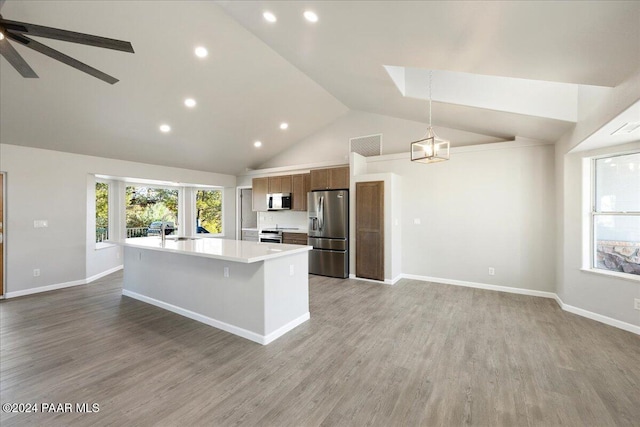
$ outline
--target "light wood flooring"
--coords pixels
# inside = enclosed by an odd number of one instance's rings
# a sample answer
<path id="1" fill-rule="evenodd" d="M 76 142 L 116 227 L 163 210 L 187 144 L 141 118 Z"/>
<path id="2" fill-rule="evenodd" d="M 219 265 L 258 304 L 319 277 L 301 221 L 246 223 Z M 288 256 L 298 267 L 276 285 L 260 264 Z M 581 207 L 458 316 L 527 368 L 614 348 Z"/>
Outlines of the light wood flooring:
<path id="1" fill-rule="evenodd" d="M 311 320 L 266 347 L 121 295 L 122 273 L 115 273 L 93 284 L 0 302 L 0 402 L 99 403 L 98 414 L 0 414 L 0 425 L 40 425 L 295 426 L 468 426 L 640 426 L 640 336 L 561 311 L 553 300 L 407 280 L 392 287 L 368 282 L 310 276 Z"/>

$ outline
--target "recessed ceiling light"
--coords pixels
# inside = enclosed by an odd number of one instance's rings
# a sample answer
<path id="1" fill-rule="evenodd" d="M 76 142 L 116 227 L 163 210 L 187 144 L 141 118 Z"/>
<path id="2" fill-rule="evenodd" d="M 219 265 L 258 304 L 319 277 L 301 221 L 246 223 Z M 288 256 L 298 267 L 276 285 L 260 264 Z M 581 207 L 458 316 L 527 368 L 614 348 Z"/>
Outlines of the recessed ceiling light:
<path id="1" fill-rule="evenodd" d="M 191 98 L 186 98 L 184 102 L 185 106 L 191 108 L 195 107 L 196 103 L 196 101 L 195 100 Z"/>
<path id="2" fill-rule="evenodd" d="M 255 141 L 254 144 L 255 147 L 258 148 L 262 146 L 262 142 L 260 141 Z"/>
<path id="3" fill-rule="evenodd" d="M 201 46 L 197 47 L 196 46 L 195 53 L 197 57 L 203 58 L 207 56 L 208 54 L 208 53 L 207 49 Z"/>
<path id="4" fill-rule="evenodd" d="M 272 23 L 276 22 L 277 20 L 276 16 L 272 13 L 268 11 L 265 11 L 263 14 L 264 19 Z"/>
<path id="5" fill-rule="evenodd" d="M 305 19 L 306 19 L 310 22 L 316 22 L 318 21 L 318 17 L 317 14 L 312 11 L 305 11 L 304 14 Z"/>
<path id="6" fill-rule="evenodd" d="M 280 124 L 280 129 L 284 130 L 287 129 L 289 125 L 287 124 L 289 123 L 284 122 Z"/>
<path id="7" fill-rule="evenodd" d="M 159 128 L 161 132 L 166 133 L 170 132 L 171 128 L 168 124 L 161 124 Z"/>

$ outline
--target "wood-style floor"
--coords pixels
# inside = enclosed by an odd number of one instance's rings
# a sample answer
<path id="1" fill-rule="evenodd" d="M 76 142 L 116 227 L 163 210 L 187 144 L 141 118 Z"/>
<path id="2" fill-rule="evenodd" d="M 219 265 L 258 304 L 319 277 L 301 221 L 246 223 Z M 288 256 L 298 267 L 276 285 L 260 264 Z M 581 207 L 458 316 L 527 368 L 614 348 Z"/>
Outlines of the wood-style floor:
<path id="1" fill-rule="evenodd" d="M 640 336 L 561 311 L 553 300 L 406 280 L 392 287 L 367 282 L 310 277 L 311 320 L 266 347 L 121 295 L 121 272 L 88 285 L 0 302 L 0 402 L 99 403 L 99 413 L 0 414 L 1 425 L 143 425 L 352 426 L 448 426 L 452 425 L 505 426 L 640 426 Z"/>

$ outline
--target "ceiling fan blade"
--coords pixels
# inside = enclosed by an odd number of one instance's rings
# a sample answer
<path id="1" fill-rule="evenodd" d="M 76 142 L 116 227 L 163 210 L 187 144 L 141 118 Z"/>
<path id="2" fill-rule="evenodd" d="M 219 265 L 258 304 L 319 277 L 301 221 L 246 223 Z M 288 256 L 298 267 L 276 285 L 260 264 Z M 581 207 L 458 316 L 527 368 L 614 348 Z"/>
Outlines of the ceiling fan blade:
<path id="1" fill-rule="evenodd" d="M 37 74 L 34 71 L 19 54 L 11 44 L 6 39 L 0 41 L 0 54 L 5 57 L 10 64 L 25 78 L 38 78 Z"/>
<path id="2" fill-rule="evenodd" d="M 82 33 L 59 29 L 22 22 L 0 19 L 0 25 L 14 33 L 18 33 L 30 36 L 36 36 L 65 41 L 75 43 L 133 53 L 135 53 L 130 42 L 113 39 Z"/>
<path id="3" fill-rule="evenodd" d="M 58 51 L 40 43 L 25 36 L 6 31 L 6 36 L 11 39 L 25 46 L 70 66 L 104 81 L 110 84 L 114 84 L 119 81 L 119 80 L 109 75 L 64 54 Z"/>

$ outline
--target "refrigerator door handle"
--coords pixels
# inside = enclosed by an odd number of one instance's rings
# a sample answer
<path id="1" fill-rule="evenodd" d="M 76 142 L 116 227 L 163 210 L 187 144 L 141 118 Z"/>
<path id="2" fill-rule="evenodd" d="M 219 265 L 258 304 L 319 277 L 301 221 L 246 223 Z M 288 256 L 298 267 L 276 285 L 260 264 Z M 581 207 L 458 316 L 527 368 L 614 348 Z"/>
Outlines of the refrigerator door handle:
<path id="1" fill-rule="evenodd" d="M 320 232 L 323 228 L 324 224 L 324 196 L 321 196 L 319 201 L 318 208 L 318 225 Z"/>

